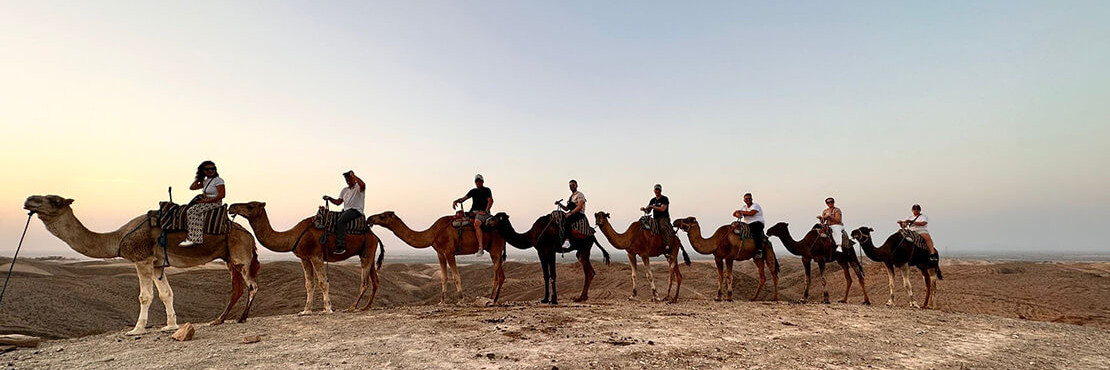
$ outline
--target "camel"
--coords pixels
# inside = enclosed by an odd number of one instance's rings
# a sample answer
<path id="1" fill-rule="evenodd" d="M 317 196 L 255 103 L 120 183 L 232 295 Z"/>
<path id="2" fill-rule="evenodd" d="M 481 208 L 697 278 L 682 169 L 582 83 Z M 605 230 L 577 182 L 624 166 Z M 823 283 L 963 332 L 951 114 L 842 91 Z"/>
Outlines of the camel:
<path id="1" fill-rule="evenodd" d="M 374 257 L 380 244 L 380 239 L 370 231 L 365 235 L 347 235 L 347 245 L 360 247 L 348 249 L 344 254 L 333 254 L 334 241 L 327 246 L 321 245 L 319 240 L 324 231 L 312 226 L 313 217 L 303 219 L 287 231 L 277 232 L 272 227 L 265 208 L 266 202 L 252 202 L 232 204 L 227 211 L 232 214 L 246 218 L 262 246 L 274 252 L 291 252 L 300 259 L 304 273 L 305 287 L 307 295 L 304 310 L 298 314 L 304 315 L 310 314 L 314 302 L 315 286 L 319 285 L 324 305 L 323 313 L 333 313 L 329 292 L 329 281 L 324 263 L 344 261 L 358 254 L 360 261 L 360 283 L 359 294 L 347 311 L 366 311 L 372 306 L 379 284 L 378 270 L 381 265 L 384 254 L 384 245 L 375 267 Z M 367 304 L 359 310 L 358 305 L 371 283 L 372 287 Z"/>
<path id="2" fill-rule="evenodd" d="M 602 233 L 613 247 L 626 251 L 629 259 L 632 271 L 632 293 L 629 299 L 635 299 L 637 295 L 636 279 L 637 271 L 636 256 L 640 257 L 646 269 L 646 275 L 651 287 L 653 301 L 658 300 L 656 287 L 650 264 L 650 257 L 665 255 L 671 270 L 668 279 L 668 290 L 666 299 L 671 303 L 677 302 L 682 279 L 679 269 L 678 254 L 681 249 L 686 265 L 690 265 L 690 261 L 677 237 L 670 243 L 670 252 L 666 253 L 667 246 L 662 236 L 642 228 L 640 221 L 633 222 L 624 233 L 617 233 L 608 221 L 610 214 L 603 212 L 595 213 L 596 224 Z M 677 282 L 674 296 L 670 296 L 670 288 L 673 282 Z M 662 227 L 669 227 L 669 224 Z"/>
<path id="3" fill-rule="evenodd" d="M 852 280 L 849 267 L 855 270 L 864 298 L 863 305 L 870 305 L 861 263 L 850 244 L 841 252 L 836 252 L 836 246 L 831 237 L 823 238 L 819 236 L 820 223 L 814 226 L 801 241 L 795 241 L 790 235 L 787 222 L 779 222 L 766 231 L 767 235 L 780 238 L 787 250 L 793 254 L 801 256 L 806 276 L 806 283 L 803 297 L 803 301 L 808 299 L 811 285 L 811 261 L 816 261 L 818 265 L 822 286 L 824 290 L 824 303 L 830 302 L 825 275 L 825 263 L 833 261 L 837 262 L 843 269 L 846 282 L 844 297 L 839 303 L 847 303 L 848 294 L 852 285 Z"/>
<path id="4" fill-rule="evenodd" d="M 447 283 L 449 276 L 453 276 L 453 281 L 458 293 L 462 294 L 461 279 L 456 264 L 455 255 L 466 255 L 478 253 L 479 248 L 473 226 L 465 226 L 461 239 L 455 228 L 450 224 L 455 216 L 445 216 L 438 219 L 427 229 L 423 231 L 415 231 L 410 228 L 391 210 L 368 217 L 368 222 L 372 225 L 380 225 L 392 231 L 397 237 L 414 248 L 425 248 L 431 246 L 436 250 L 441 272 L 442 293 L 440 304 L 445 303 L 447 298 Z M 505 278 L 503 267 L 505 248 L 505 241 L 496 233 L 488 233 L 493 236 L 484 238 L 485 246 L 481 249 L 486 249 L 489 253 L 494 266 L 494 275 L 491 293 L 489 297 L 496 304 Z M 451 275 L 447 273 L 450 265 Z M 461 249 L 459 253 L 455 253 L 457 249 Z"/>
<path id="5" fill-rule="evenodd" d="M 49 232 L 65 242 L 78 253 L 93 258 L 123 258 L 134 263 L 140 287 L 139 301 L 140 307 L 139 316 L 133 329 L 125 334 L 134 335 L 145 333 L 148 319 L 148 311 L 153 298 L 153 290 L 155 285 L 166 310 L 167 324 L 159 330 L 165 331 L 178 329 L 177 318 L 173 304 L 173 292 L 164 273 L 164 267 L 191 267 L 205 264 L 216 259 L 225 260 L 231 275 L 232 289 L 228 304 L 219 317 L 210 324 L 215 325 L 223 323 L 241 296 L 245 285 L 248 294 L 247 304 L 237 322 L 245 322 L 258 289 L 256 277 L 260 268 L 253 237 L 243 226 L 233 223 L 229 235 L 205 235 L 203 244 L 187 247 L 178 246 L 185 238 L 186 232 L 175 232 L 166 234 L 166 248 L 159 246 L 156 241 L 161 234 L 161 228 L 151 227 L 147 214 L 134 218 L 115 231 L 104 233 L 91 232 L 76 218 L 71 207 L 74 200 L 55 195 L 34 195 L 27 198 L 24 204 L 25 209 L 37 214 Z"/>
<path id="6" fill-rule="evenodd" d="M 888 274 L 889 290 L 889 299 L 885 304 L 892 307 L 894 298 L 894 270 L 896 266 L 901 270 L 905 289 L 907 291 L 911 307 L 918 308 L 929 308 L 935 303 L 936 281 L 931 279 L 931 271 L 935 270 L 937 279 L 944 279 L 939 266 L 930 266 L 928 251 L 921 251 L 908 241 L 897 231 L 888 237 L 881 247 L 875 248 L 871 234 L 872 228 L 865 226 L 851 232 L 852 237 L 858 240 L 865 255 L 873 261 L 882 262 L 885 266 Z M 916 266 L 922 273 L 926 287 L 926 296 L 923 305 L 919 306 L 913 296 L 913 292 L 908 273 L 908 266 Z"/>
<path id="7" fill-rule="evenodd" d="M 535 248 L 540 259 L 543 272 L 545 294 L 542 303 L 558 304 L 556 285 L 556 253 L 575 251 L 577 258 L 583 267 L 584 283 L 580 296 L 571 300 L 575 302 L 582 302 L 588 300 L 588 292 L 595 273 L 590 260 L 590 250 L 595 243 L 603 254 L 606 265 L 610 264 L 610 257 L 608 253 L 598 242 L 594 235 L 584 238 L 568 238 L 570 244 L 569 248 L 564 249 L 560 240 L 558 226 L 550 221 L 551 215 L 546 215 L 537 219 L 529 230 L 522 234 L 515 231 L 509 219 L 509 215 L 502 212 L 493 216 L 486 224 L 495 229 L 508 244 L 519 249 Z"/>
<path id="8" fill-rule="evenodd" d="M 759 272 L 759 285 L 750 300 L 755 301 L 758 297 L 766 281 L 764 266 L 768 265 L 773 280 L 774 292 L 773 300 L 778 300 L 778 292 L 779 266 L 773 250 L 768 239 L 763 258 L 759 259 L 754 258 L 756 251 L 755 239 L 741 239 L 739 235 L 733 233 L 731 225 L 720 226 L 709 238 L 703 238 L 699 224 L 695 217 L 688 217 L 674 221 L 674 226 L 686 232 L 694 250 L 702 254 L 713 254 L 718 274 L 718 288 L 716 301 L 721 301 L 727 288 L 727 296 L 726 301 L 732 301 L 733 289 L 733 262 L 752 259 Z"/>

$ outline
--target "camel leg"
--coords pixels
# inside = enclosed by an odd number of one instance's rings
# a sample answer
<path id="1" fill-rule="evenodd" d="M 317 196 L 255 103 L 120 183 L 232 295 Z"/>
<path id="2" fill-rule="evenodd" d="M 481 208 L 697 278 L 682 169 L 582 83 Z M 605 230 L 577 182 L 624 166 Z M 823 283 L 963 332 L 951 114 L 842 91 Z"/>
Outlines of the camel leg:
<path id="1" fill-rule="evenodd" d="M 668 256 L 667 260 L 668 268 L 668 289 L 665 296 L 665 299 L 670 300 L 671 298 L 671 291 L 675 281 L 674 267 L 678 262 L 677 258 L 672 259 Z"/>
<path id="2" fill-rule="evenodd" d="M 452 274 L 453 279 L 459 298 L 462 297 L 461 276 L 458 271 L 455 256 L 454 254 L 447 254 L 447 262 Z"/>
<path id="3" fill-rule="evenodd" d="M 920 307 L 913 297 L 913 293 L 911 283 L 909 279 L 908 271 L 908 267 L 905 265 L 899 267 L 902 273 L 903 278 L 904 286 L 907 291 L 911 307 L 916 308 Z"/>
<path id="4" fill-rule="evenodd" d="M 558 304 L 557 293 L 557 272 L 556 257 L 554 251 L 552 251 L 547 260 L 548 268 L 551 279 L 550 280 L 551 297 L 550 302 L 551 304 L 556 305 Z"/>
<path id="5" fill-rule="evenodd" d="M 258 290 L 257 283 L 255 279 L 258 270 L 257 261 L 253 261 L 243 265 L 238 266 L 242 279 L 245 284 L 247 292 L 247 300 L 246 305 L 237 321 L 238 323 L 242 323 L 246 322 L 251 308 Z"/>
<path id="6" fill-rule="evenodd" d="M 864 296 L 864 300 L 861 304 L 867 305 L 871 304 L 866 286 L 865 278 L 863 270 L 862 261 L 858 260 L 851 261 L 853 267 L 856 275 L 859 281 L 860 286 Z"/>
<path id="7" fill-rule="evenodd" d="M 321 291 L 324 308 L 323 313 L 328 314 L 333 313 L 334 311 L 331 304 L 329 294 L 329 284 L 325 269 L 323 258 L 313 258 L 311 261 L 315 275 L 316 281 Z"/>
<path id="8" fill-rule="evenodd" d="M 494 266 L 494 272 L 493 287 L 491 292 L 490 299 L 495 303 L 498 301 L 501 288 L 505 280 L 504 270 L 500 255 L 505 251 L 499 251 L 491 246 L 489 254 Z"/>
<path id="9" fill-rule="evenodd" d="M 818 261 L 819 272 L 822 286 L 823 290 L 823 303 L 830 303 L 829 292 L 827 288 L 827 280 L 825 274 L 825 261 Z"/>
<path id="10" fill-rule="evenodd" d="M 658 301 L 657 294 L 657 289 L 654 281 L 653 272 L 650 265 L 650 261 L 649 257 L 643 256 L 642 255 L 641 259 L 645 267 L 647 279 L 648 279 L 651 287 L 652 297 L 652 301 Z"/>
<path id="11" fill-rule="evenodd" d="M 548 256 L 543 252 L 539 253 L 540 263 L 543 275 L 545 294 L 544 292 L 544 297 L 540 302 L 545 304 L 551 302 L 551 283 L 550 285 L 551 276 L 550 269 L 548 263 Z"/>
<path id="12" fill-rule="evenodd" d="M 164 276 L 163 275 L 164 268 L 160 267 L 156 267 L 152 274 L 156 276 L 162 276 L 163 279 L 154 278 L 153 282 L 157 288 L 159 297 L 165 307 L 167 321 L 166 326 L 160 329 L 161 331 L 175 330 L 179 327 L 177 323 L 177 317 L 173 305 L 174 297 L 173 292 L 168 282 L 168 276 Z"/>
<path id="13" fill-rule="evenodd" d="M 885 306 L 893 306 L 895 279 L 894 270 L 894 266 L 890 264 L 886 264 L 889 286 L 889 298 Z"/>
<path id="14" fill-rule="evenodd" d="M 578 257 L 579 261 L 582 266 L 584 275 L 584 283 L 581 294 L 578 298 L 571 300 L 574 302 L 582 302 L 588 300 L 588 293 L 591 282 L 596 274 L 590 260 L 589 248 L 578 253 Z"/>
<path id="15" fill-rule="evenodd" d="M 806 281 L 803 296 L 803 301 L 807 301 L 810 293 L 810 289 L 812 284 L 811 265 L 811 259 L 803 257 L 803 264 L 804 270 L 806 277 Z"/>
<path id="16" fill-rule="evenodd" d="M 765 261 L 762 259 L 753 259 L 757 268 L 759 275 L 759 282 L 754 294 L 751 299 L 751 301 L 755 301 L 758 297 L 760 293 L 766 282 L 765 267 Z"/>
<path id="17" fill-rule="evenodd" d="M 779 273 L 777 259 L 773 254 L 765 252 L 765 259 L 771 272 L 772 279 L 774 292 L 773 297 L 773 301 L 778 301 L 778 291 Z"/>
<path id="18" fill-rule="evenodd" d="M 148 320 L 148 310 L 153 298 L 153 279 L 157 278 L 153 274 L 154 267 L 152 262 L 148 261 L 142 261 L 135 264 L 137 274 L 139 281 L 140 292 L 139 296 L 140 308 L 139 316 L 133 329 L 125 334 L 130 335 L 136 335 L 144 333 L 146 331 L 145 327 Z"/>
<path id="19" fill-rule="evenodd" d="M 670 303 L 677 303 L 679 297 L 682 280 L 683 279 L 679 269 L 678 254 L 677 256 L 678 251 L 676 247 L 672 253 L 674 253 L 674 262 L 671 266 L 675 282 L 675 294 L 671 298 Z"/>
<path id="20" fill-rule="evenodd" d="M 718 257 L 719 258 L 715 258 L 715 263 L 718 275 L 718 288 L 717 295 L 714 301 L 722 301 L 724 292 L 724 278 L 725 280 L 724 271 L 724 264 L 722 259 Z"/>
<path id="21" fill-rule="evenodd" d="M 933 290 L 930 274 L 928 268 L 923 268 L 925 269 L 920 269 L 924 279 L 926 290 L 926 295 L 923 303 L 921 307 L 927 309 L 930 307 Z"/>
<path id="22" fill-rule="evenodd" d="M 314 274 L 312 263 L 307 259 L 302 259 L 301 262 L 304 275 L 306 294 L 306 301 L 304 309 L 297 315 L 306 315 L 310 314 L 314 302 L 315 286 L 313 279 L 315 272 Z"/>
<path id="23" fill-rule="evenodd" d="M 849 269 L 851 264 L 847 262 L 838 262 L 842 268 L 846 281 L 846 285 L 843 299 L 838 302 L 841 303 L 847 303 L 848 299 L 849 292 L 853 282 L 852 280 L 851 273 Z"/>
<path id="24" fill-rule="evenodd" d="M 241 296 L 243 291 L 243 278 L 229 261 L 226 265 L 231 276 L 232 288 L 228 303 L 222 313 L 214 320 L 209 325 L 220 325 L 226 320 L 229 315 L 231 310 Z"/>
<path id="25" fill-rule="evenodd" d="M 628 253 L 628 257 L 630 261 L 631 269 L 632 293 L 629 299 L 631 300 L 637 298 L 637 288 L 636 284 L 637 268 L 637 262 L 636 257 L 633 253 Z"/>
<path id="26" fill-rule="evenodd" d="M 447 266 L 446 259 L 445 255 L 441 253 L 437 253 L 439 263 L 441 272 L 441 299 L 440 304 L 445 304 L 447 296 L 447 283 L 450 278 L 449 271 Z"/>
<path id="27" fill-rule="evenodd" d="M 727 292 L 726 297 L 726 301 L 731 302 L 733 301 L 733 294 L 734 290 L 733 279 L 734 264 L 735 260 L 731 258 L 725 259 L 725 288 Z"/>
<path id="28" fill-rule="evenodd" d="M 356 296 L 356 300 L 352 302 L 351 306 L 346 309 L 345 312 L 352 312 L 356 311 L 358 306 L 368 287 L 370 267 L 368 267 L 373 265 L 373 259 L 360 258 L 360 286 L 358 295 Z"/>
<path id="29" fill-rule="evenodd" d="M 367 304 L 360 311 L 366 311 L 370 309 L 376 297 L 376 293 L 379 287 L 379 271 L 377 266 L 375 263 L 375 253 L 370 253 L 370 255 L 367 259 L 368 271 L 371 287 L 371 292 Z"/>

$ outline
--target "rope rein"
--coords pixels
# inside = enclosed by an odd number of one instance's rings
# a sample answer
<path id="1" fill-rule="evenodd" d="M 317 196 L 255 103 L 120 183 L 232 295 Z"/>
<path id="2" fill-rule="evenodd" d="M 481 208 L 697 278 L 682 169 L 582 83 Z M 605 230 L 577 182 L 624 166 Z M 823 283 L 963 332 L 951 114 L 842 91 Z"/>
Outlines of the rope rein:
<path id="1" fill-rule="evenodd" d="M 29 227 L 29 223 L 35 211 L 29 211 L 27 220 L 17 248 L 13 256 L 2 290 L 0 290 L 0 308 L 2 305 L 3 297 L 7 287 L 15 265 L 16 261 L 27 231 Z"/>

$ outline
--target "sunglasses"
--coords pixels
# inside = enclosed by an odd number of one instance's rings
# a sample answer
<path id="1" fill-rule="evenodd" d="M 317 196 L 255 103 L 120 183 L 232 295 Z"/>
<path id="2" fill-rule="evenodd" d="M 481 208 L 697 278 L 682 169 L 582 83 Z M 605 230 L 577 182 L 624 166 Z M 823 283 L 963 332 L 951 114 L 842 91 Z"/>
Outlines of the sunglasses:
<path id="1" fill-rule="evenodd" d="M 203 168 L 204 171 L 214 171 L 217 169 L 214 167 L 206 167 L 208 168 Z"/>

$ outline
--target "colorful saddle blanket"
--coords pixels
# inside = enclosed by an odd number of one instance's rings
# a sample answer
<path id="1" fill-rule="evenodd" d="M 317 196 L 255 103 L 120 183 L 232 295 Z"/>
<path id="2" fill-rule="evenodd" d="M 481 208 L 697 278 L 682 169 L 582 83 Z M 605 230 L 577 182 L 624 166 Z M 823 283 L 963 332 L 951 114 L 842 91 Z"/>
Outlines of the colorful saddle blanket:
<path id="1" fill-rule="evenodd" d="M 916 232 L 906 229 L 902 229 L 898 231 L 902 236 L 906 242 L 910 242 L 911 243 L 918 248 L 923 249 L 927 251 L 928 249 L 927 243 L 922 235 Z"/>
<path id="2" fill-rule="evenodd" d="M 187 231 L 188 227 L 188 220 L 187 211 L 190 206 L 186 205 L 181 205 L 166 201 L 159 202 L 159 210 L 150 211 L 150 220 L 151 226 L 160 228 L 164 231 L 169 232 Z M 218 235 L 227 234 L 230 230 L 230 221 L 227 210 L 228 206 L 225 204 L 204 213 L 204 218 L 203 233 L 211 235 Z"/>
<path id="3" fill-rule="evenodd" d="M 752 234 L 749 225 L 743 223 L 735 220 L 732 224 L 732 232 L 735 234 L 740 236 L 742 240 L 752 239 Z"/>
<path id="4" fill-rule="evenodd" d="M 338 211 L 330 211 L 321 207 L 313 220 L 313 228 L 330 231 L 334 230 L 335 225 L 341 213 Z M 360 217 L 348 221 L 346 232 L 348 234 L 366 234 L 369 230 L 369 226 L 365 218 Z"/>
<path id="5" fill-rule="evenodd" d="M 595 230 L 589 225 L 588 218 L 584 217 L 580 217 L 570 225 L 571 237 L 576 238 L 584 238 L 595 234 Z M 561 237 L 566 238 L 566 236 L 562 235 L 566 227 L 566 212 L 558 210 L 556 210 L 551 213 L 552 223 L 556 225 L 560 231 Z"/>

